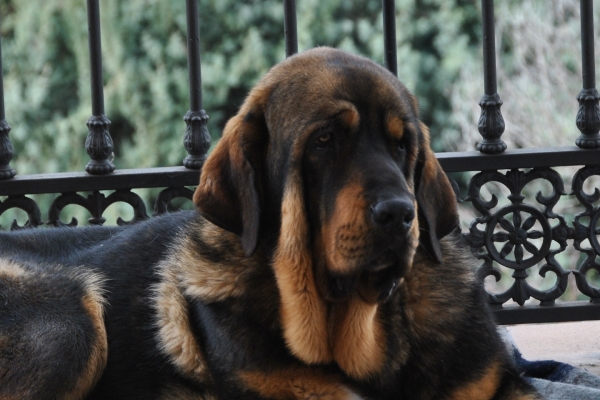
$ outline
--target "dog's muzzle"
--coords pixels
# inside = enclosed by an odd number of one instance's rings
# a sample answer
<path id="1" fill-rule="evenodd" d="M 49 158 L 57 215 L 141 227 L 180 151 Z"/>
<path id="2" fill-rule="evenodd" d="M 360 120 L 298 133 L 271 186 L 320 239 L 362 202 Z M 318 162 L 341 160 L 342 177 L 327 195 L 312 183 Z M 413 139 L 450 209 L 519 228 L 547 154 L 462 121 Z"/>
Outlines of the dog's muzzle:
<path id="1" fill-rule="evenodd" d="M 333 301 L 343 301 L 356 292 L 368 303 L 384 303 L 395 291 L 407 270 L 412 258 L 412 241 L 410 237 L 412 225 L 416 214 L 414 205 L 409 199 L 399 198 L 377 202 L 369 208 L 370 217 L 372 228 L 360 233 L 373 236 L 357 239 L 362 244 L 361 248 L 368 249 L 369 256 L 365 256 L 363 262 L 352 273 L 341 275 L 328 275 L 328 290 L 327 299 Z"/>

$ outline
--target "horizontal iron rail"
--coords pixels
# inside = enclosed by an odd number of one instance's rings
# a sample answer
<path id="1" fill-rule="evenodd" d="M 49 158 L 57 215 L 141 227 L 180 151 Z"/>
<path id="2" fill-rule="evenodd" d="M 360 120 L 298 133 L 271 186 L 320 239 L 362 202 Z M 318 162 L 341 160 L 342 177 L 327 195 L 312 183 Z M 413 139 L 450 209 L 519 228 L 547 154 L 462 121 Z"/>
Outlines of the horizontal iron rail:
<path id="1" fill-rule="evenodd" d="M 497 323 L 501 325 L 528 324 L 583 321 L 600 320 L 600 304 L 595 304 L 585 301 L 573 301 L 571 302 L 557 303 L 551 306 L 541 306 L 537 305 L 525 306 L 511 305 L 493 309 Z"/>
<path id="2" fill-rule="evenodd" d="M 95 176 L 82 172 L 18 175 L 10 180 L 0 182 L 0 196 L 28 194 L 57 193 L 84 191 L 185 186 L 194 186 L 198 184 L 200 172 L 182 167 L 162 167 L 156 168 L 115 170 L 112 174 Z M 446 172 L 481 171 L 504 169 L 589 165 L 600 163 L 600 149 L 589 150 L 581 149 L 575 146 L 563 147 L 510 150 L 498 155 L 485 155 L 475 151 L 469 152 L 458 152 L 436 153 L 437 158 Z"/>
<path id="3" fill-rule="evenodd" d="M 17 175 L 12 180 L 0 182 L 0 196 L 30 194 L 80 192 L 99 190 L 112 190 L 142 188 L 196 186 L 199 181 L 199 171 L 188 169 L 184 167 L 160 167 L 162 168 L 130 169 L 115 170 L 112 174 L 97 176 L 82 172 L 21 175 Z"/>
<path id="4" fill-rule="evenodd" d="M 445 172 L 479 171 L 524 168 L 551 167 L 589 165 L 600 164 L 600 150 L 591 150 L 581 149 L 575 146 L 560 147 L 508 150 L 500 154 L 482 154 L 476 151 L 468 152 L 454 152 L 436 153 L 437 158 Z"/>

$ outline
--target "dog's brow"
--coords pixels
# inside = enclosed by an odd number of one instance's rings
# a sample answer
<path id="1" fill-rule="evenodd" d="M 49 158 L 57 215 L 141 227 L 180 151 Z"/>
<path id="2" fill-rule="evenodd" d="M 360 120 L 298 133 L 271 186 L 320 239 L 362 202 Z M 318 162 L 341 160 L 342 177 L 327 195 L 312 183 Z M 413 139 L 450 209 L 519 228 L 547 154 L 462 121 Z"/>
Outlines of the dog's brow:
<path id="1" fill-rule="evenodd" d="M 388 115 L 387 122 L 387 128 L 390 136 L 396 139 L 402 139 L 404 133 L 405 125 L 403 121 L 398 117 L 394 115 Z"/>
<path id="2" fill-rule="evenodd" d="M 346 109 L 341 111 L 338 115 L 339 115 L 342 122 L 349 128 L 356 128 L 359 124 L 360 120 L 360 116 L 359 114 L 353 106 L 352 108 Z"/>

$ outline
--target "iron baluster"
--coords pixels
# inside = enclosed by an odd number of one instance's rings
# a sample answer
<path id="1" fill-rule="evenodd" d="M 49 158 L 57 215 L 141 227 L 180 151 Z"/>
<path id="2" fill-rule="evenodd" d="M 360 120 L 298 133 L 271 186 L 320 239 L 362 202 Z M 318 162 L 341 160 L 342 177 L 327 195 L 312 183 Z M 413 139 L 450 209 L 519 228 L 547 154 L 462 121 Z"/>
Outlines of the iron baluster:
<path id="1" fill-rule="evenodd" d="M 397 77 L 397 60 L 396 37 L 395 5 L 395 0 L 383 0 L 383 18 L 384 40 L 384 63 L 387 69 Z"/>
<path id="2" fill-rule="evenodd" d="M 581 133 L 575 144 L 581 148 L 592 149 L 600 147 L 600 94 L 596 88 L 595 73 L 593 16 L 593 0 L 581 0 L 580 4 L 582 59 L 582 68 L 583 88 L 577 97 L 579 103 L 579 107 L 576 119 L 576 124 Z"/>
<path id="3" fill-rule="evenodd" d="M 9 164 L 14 154 L 14 150 L 9 138 L 8 134 L 11 129 L 5 118 L 4 94 L 3 81 L 2 64 L 1 41 L 0 39 L 0 180 L 10 179 L 16 175 L 16 172 Z"/>
<path id="4" fill-rule="evenodd" d="M 297 24 L 296 5 L 295 0 L 284 0 L 284 33 L 285 39 L 286 57 L 290 57 L 298 52 Z"/>
<path id="5" fill-rule="evenodd" d="M 103 81 L 102 68 L 102 58 L 100 28 L 99 4 L 99 0 L 87 0 L 88 24 L 89 37 L 90 67 L 92 102 L 92 115 L 87 122 L 87 126 L 89 130 L 85 143 L 86 151 L 91 159 L 87 164 L 85 168 L 88 173 L 96 175 L 101 175 L 110 173 L 114 171 L 115 167 L 111 161 L 113 156 L 113 142 L 109 132 L 110 121 L 104 113 Z"/>
<path id="6" fill-rule="evenodd" d="M 493 0 L 482 0 L 482 25 L 484 38 L 483 43 L 484 77 L 484 87 L 485 93 L 479 104 L 481 108 L 481 115 L 478 124 L 478 129 L 483 138 L 483 140 L 477 144 L 477 150 L 485 154 L 495 154 L 503 152 L 507 147 L 505 142 L 500 139 L 505 128 L 505 124 L 500 109 L 502 102 L 497 92 L 494 19 L 494 5 Z"/>
<path id="7" fill-rule="evenodd" d="M 186 124 L 186 131 L 184 139 L 184 146 L 189 154 L 183 159 L 183 164 L 186 168 L 193 169 L 200 169 L 207 157 L 207 152 L 210 147 L 211 139 L 207 126 L 207 122 L 209 118 L 202 105 L 202 90 L 201 75 L 199 15 L 198 0 L 186 0 L 187 31 L 188 49 L 188 67 L 190 94 L 190 110 L 188 110 L 184 117 Z"/>

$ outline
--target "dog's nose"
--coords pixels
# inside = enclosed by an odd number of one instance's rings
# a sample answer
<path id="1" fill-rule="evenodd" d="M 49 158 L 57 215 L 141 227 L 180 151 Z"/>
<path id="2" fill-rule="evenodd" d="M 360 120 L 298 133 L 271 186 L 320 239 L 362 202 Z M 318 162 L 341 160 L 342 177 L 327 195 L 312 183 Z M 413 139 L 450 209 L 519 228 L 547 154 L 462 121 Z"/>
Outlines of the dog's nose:
<path id="1" fill-rule="evenodd" d="M 376 224 L 387 229 L 393 230 L 398 229 L 407 230 L 410 228 L 415 217 L 415 212 L 414 205 L 409 200 L 399 199 L 392 199 L 379 202 L 371 207 L 372 217 Z"/>

